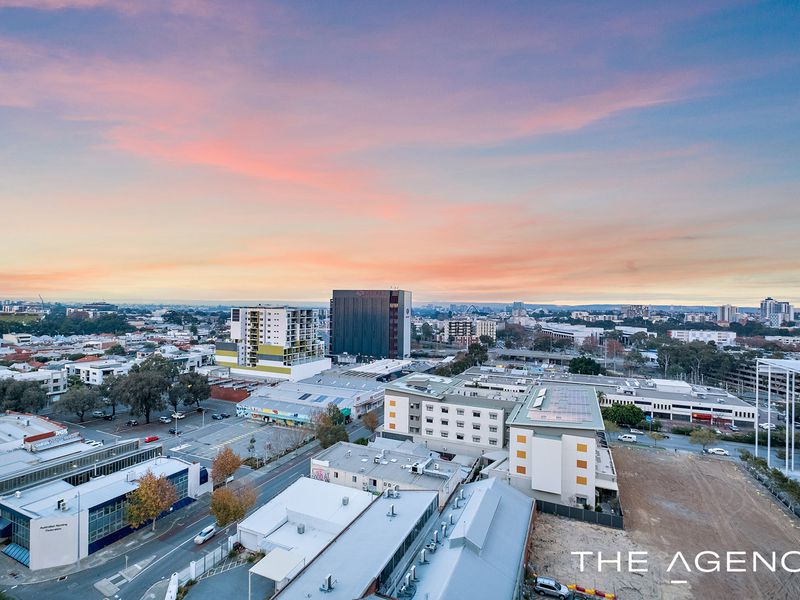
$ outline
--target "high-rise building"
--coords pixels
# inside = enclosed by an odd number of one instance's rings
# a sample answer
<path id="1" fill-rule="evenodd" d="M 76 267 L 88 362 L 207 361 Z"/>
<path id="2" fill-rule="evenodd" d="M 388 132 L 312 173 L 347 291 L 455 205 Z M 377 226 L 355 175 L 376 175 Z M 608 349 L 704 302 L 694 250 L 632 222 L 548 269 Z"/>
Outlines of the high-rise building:
<path id="1" fill-rule="evenodd" d="M 760 307 L 760 315 L 763 320 L 767 321 L 774 326 L 780 326 L 787 322 L 794 320 L 794 308 L 791 303 L 783 301 L 778 301 L 768 297 L 761 302 Z"/>
<path id="2" fill-rule="evenodd" d="M 633 319 L 637 318 L 648 319 L 650 316 L 650 306 L 646 305 L 623 305 L 620 310 L 624 319 Z"/>
<path id="3" fill-rule="evenodd" d="M 216 343 L 216 359 L 218 365 L 230 367 L 232 373 L 295 380 L 312 376 L 330 367 L 330 359 L 324 358 L 324 344 L 317 336 L 318 319 L 316 310 L 287 307 L 259 306 L 231 308 L 230 341 Z"/>
<path id="4" fill-rule="evenodd" d="M 717 314 L 717 322 L 726 322 L 730 323 L 736 321 L 738 308 L 729 304 L 718 307 Z"/>
<path id="5" fill-rule="evenodd" d="M 331 302 L 331 354 L 348 354 L 374 358 L 405 358 L 410 356 L 411 322 L 411 311 L 412 297 L 410 291 L 396 290 L 334 290 Z"/>

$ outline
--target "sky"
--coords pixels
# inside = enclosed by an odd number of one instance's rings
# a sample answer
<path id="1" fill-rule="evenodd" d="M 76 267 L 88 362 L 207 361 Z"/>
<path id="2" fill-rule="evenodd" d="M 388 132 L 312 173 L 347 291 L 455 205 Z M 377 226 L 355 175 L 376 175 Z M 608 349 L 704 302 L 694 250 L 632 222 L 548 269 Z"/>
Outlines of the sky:
<path id="1" fill-rule="evenodd" d="M 800 7 L 797 2 L 360 2 L 152 0 L 0 0 L 0 297 L 124 301 L 326 300 L 333 288 L 389 288 L 412 289 L 415 301 L 523 301 L 556 303 L 755 304 L 767 295 L 800 303 Z"/>

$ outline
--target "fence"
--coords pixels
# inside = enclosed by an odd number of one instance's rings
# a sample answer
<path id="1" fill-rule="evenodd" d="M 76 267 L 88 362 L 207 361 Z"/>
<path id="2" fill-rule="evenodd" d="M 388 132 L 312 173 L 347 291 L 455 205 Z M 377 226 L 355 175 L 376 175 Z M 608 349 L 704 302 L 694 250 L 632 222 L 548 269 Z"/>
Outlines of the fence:
<path id="1" fill-rule="evenodd" d="M 620 529 L 624 529 L 624 517 L 620 514 L 609 514 L 576 507 L 572 507 L 542 500 L 536 500 L 536 509 L 543 513 L 552 514 L 586 522 L 597 524 L 603 526 Z"/>
<path id="2" fill-rule="evenodd" d="M 777 487 L 769 475 L 749 465 L 744 465 L 748 472 L 780 502 L 796 517 L 800 517 L 800 505 L 793 501 L 791 497 L 784 491 Z"/>
<path id="3" fill-rule="evenodd" d="M 188 581 L 193 579 L 196 580 L 208 571 L 225 560 L 230 550 L 237 539 L 235 535 L 229 537 L 223 544 L 218 546 L 201 557 L 193 561 L 185 568 L 177 572 L 179 585 L 183 585 Z"/>

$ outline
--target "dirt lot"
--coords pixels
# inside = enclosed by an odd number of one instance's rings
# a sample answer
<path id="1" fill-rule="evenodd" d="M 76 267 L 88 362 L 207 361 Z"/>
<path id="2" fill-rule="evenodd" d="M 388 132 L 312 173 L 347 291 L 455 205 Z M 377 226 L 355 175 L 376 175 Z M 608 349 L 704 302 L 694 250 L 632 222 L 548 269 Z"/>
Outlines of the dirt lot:
<path id="1" fill-rule="evenodd" d="M 775 600 L 800 598 L 800 574 L 786 573 L 780 566 L 781 555 L 788 551 L 800 551 L 800 530 L 796 521 L 784 512 L 743 472 L 731 461 L 696 454 L 663 452 L 625 448 L 613 450 L 621 488 L 626 530 L 622 532 L 543 514 L 539 514 L 535 535 L 533 561 L 540 571 L 563 581 L 616 593 L 621 600 L 747 599 L 766 598 Z M 695 562 L 696 555 L 705 551 L 717 552 L 720 559 L 719 572 L 701 573 Z M 648 573 L 628 573 L 627 551 L 646 551 Z M 596 554 L 600 550 L 604 559 L 615 557 L 618 550 L 623 553 L 622 573 L 617 573 L 617 567 L 604 565 L 602 574 L 597 572 Z M 773 551 L 778 553 L 777 571 L 773 574 L 759 561 L 757 572 L 753 572 L 752 552 L 758 552 L 771 561 Z M 743 552 L 747 554 L 733 556 L 734 560 L 745 559 L 746 563 L 733 563 L 732 568 L 746 568 L 746 573 L 728 573 L 725 563 L 727 552 Z M 586 558 L 586 570 L 581 574 L 577 556 L 570 555 L 574 551 L 594 551 L 594 556 Z M 800 555 L 789 555 L 787 568 L 800 569 Z M 691 571 L 678 558 L 670 573 L 666 569 L 680 551 Z M 700 555 L 699 567 L 710 568 L 709 560 L 715 557 Z M 686 583 L 669 583 L 674 580 L 686 580 Z"/>

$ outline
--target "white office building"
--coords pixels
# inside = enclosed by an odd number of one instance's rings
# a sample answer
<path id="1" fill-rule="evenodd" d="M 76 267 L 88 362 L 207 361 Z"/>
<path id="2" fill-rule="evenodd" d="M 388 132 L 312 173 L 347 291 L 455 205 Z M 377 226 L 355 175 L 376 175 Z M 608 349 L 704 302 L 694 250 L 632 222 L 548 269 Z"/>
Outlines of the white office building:
<path id="1" fill-rule="evenodd" d="M 66 369 L 68 376 L 77 375 L 84 384 L 97 386 L 102 385 L 106 377 L 124 375 L 130 371 L 133 365 L 133 362 L 124 362 L 116 360 L 96 360 L 98 361 L 76 362 L 70 363 L 66 365 Z"/>
<path id="2" fill-rule="evenodd" d="M 397 491 L 412 490 L 432 490 L 438 492 L 440 509 L 444 507 L 448 499 L 461 481 L 464 475 L 459 464 L 438 459 L 433 453 L 425 457 L 396 450 L 380 449 L 344 442 L 340 442 L 316 454 L 311 460 L 311 478 L 368 492 L 382 494 L 388 489 Z"/>
<path id="3" fill-rule="evenodd" d="M 714 343 L 718 346 L 736 346 L 736 333 L 729 331 L 699 330 L 669 330 L 668 334 L 670 338 L 687 343 L 695 342 Z"/>
<path id="4" fill-rule="evenodd" d="M 592 340 L 598 344 L 602 341 L 605 329 L 597 327 L 588 327 L 584 325 L 574 325 L 559 323 L 543 323 L 541 333 L 554 339 L 569 340 L 574 346 L 579 347 L 587 340 Z"/>

